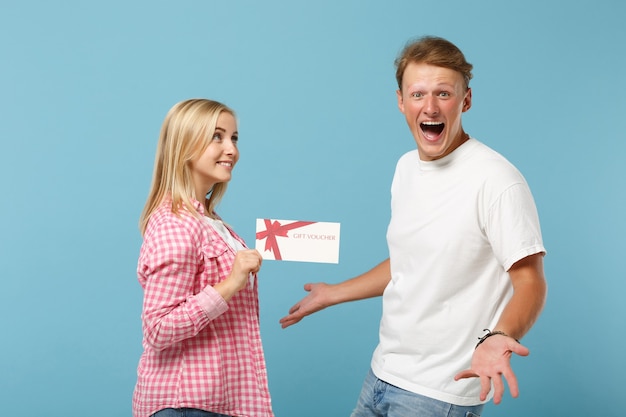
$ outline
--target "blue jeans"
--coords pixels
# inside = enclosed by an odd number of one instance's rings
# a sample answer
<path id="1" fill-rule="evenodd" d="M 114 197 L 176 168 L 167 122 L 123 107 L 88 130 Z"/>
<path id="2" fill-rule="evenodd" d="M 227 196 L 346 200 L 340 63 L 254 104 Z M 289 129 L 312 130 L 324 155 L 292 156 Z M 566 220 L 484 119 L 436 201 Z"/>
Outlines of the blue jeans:
<path id="1" fill-rule="evenodd" d="M 176 409 L 172 408 L 168 408 L 161 410 L 151 416 L 152 417 L 230 417 L 225 415 L 202 410 L 198 409 L 188 408 L 180 408 Z"/>
<path id="2" fill-rule="evenodd" d="M 479 417 L 484 405 L 468 406 L 458 406 L 433 399 L 404 390 L 389 384 L 377 378 L 370 369 L 365 381 L 356 407 L 350 417 Z"/>

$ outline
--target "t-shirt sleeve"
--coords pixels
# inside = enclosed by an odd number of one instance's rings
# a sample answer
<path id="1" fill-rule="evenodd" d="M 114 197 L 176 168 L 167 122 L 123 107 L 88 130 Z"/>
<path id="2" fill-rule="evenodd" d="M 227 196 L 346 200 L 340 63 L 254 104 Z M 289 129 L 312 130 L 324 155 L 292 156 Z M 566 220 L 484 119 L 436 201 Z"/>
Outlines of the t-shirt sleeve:
<path id="1" fill-rule="evenodd" d="M 545 253 L 537 210 L 533 197 L 526 183 L 520 182 L 510 186 L 499 195 L 489 208 L 485 227 L 487 236 L 498 260 L 505 270 L 509 270 L 514 263 L 528 256 L 539 253 Z"/>

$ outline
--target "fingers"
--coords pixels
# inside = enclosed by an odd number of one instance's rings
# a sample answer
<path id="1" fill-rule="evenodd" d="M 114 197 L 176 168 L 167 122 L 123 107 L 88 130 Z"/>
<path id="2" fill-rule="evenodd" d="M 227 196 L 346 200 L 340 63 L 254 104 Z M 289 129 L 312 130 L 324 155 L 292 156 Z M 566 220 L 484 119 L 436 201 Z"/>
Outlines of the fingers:
<path id="1" fill-rule="evenodd" d="M 518 382 L 514 373 L 512 371 L 510 372 L 506 372 L 503 374 L 505 378 L 510 391 L 511 395 L 513 398 L 517 398 L 519 395 L 519 391 Z"/>
<path id="2" fill-rule="evenodd" d="M 261 267 L 262 263 L 262 257 L 258 251 L 254 249 L 248 249 L 246 250 L 241 250 L 236 253 L 235 263 L 240 269 L 246 273 L 255 273 L 259 271 Z"/>
<path id="3" fill-rule="evenodd" d="M 279 323 L 281 324 L 281 328 L 286 328 L 290 326 L 299 322 L 302 318 L 303 317 L 287 316 L 281 319 L 280 319 Z"/>
<path id="4" fill-rule="evenodd" d="M 297 323 L 304 317 L 302 314 L 297 314 L 300 309 L 300 303 L 298 303 L 289 309 L 289 314 L 278 321 L 283 329 Z"/>
<path id="5" fill-rule="evenodd" d="M 494 403 L 499 404 L 502 398 L 504 390 L 504 385 L 500 374 L 493 378 L 489 376 L 480 376 L 476 373 L 470 369 L 458 373 L 454 378 L 455 381 L 466 378 L 472 378 L 479 377 L 480 382 L 481 386 L 480 399 L 481 401 L 485 401 L 492 387 L 492 383 L 493 381 L 494 393 Z"/>
<path id="6" fill-rule="evenodd" d="M 255 272 L 255 273 L 259 271 L 261 267 L 263 259 L 260 253 L 255 249 L 251 249 L 248 255 L 250 256 L 250 262 L 252 263 L 253 267 L 250 272 Z"/>
<path id="7" fill-rule="evenodd" d="M 491 389 L 491 377 L 481 376 L 480 379 L 481 387 L 480 400 L 483 401 L 486 399 Z"/>
<path id="8" fill-rule="evenodd" d="M 493 386 L 494 392 L 493 400 L 494 404 L 500 404 L 502 400 L 505 391 L 504 380 L 506 380 L 506 383 L 513 398 L 517 398 L 519 395 L 518 381 L 514 373 L 510 369 L 500 372 L 495 375 L 484 375 L 480 376 L 475 372 L 470 369 L 459 372 L 459 373 L 455 375 L 454 380 L 457 381 L 461 379 L 479 377 L 481 385 L 480 400 L 484 401 L 487 397 Z"/>
<path id="9" fill-rule="evenodd" d="M 289 310 L 289 314 L 278 321 L 283 329 L 299 322 L 304 316 L 301 314 L 295 314 L 299 311 L 300 307 L 298 303 Z"/>
<path id="10" fill-rule="evenodd" d="M 319 283 L 308 283 L 304 285 L 304 289 L 309 293 L 290 309 L 288 315 L 279 321 L 283 328 L 287 327 L 298 322 L 307 316 L 325 308 L 329 305 L 328 301 L 328 284 L 317 282 Z"/>
<path id="11" fill-rule="evenodd" d="M 455 381 L 466 378 L 471 378 L 478 377 L 478 375 L 474 372 L 471 370 L 466 370 L 459 372 L 454 378 Z"/>
<path id="12" fill-rule="evenodd" d="M 528 356 L 530 352 L 528 348 L 519 343 L 515 342 L 516 343 L 512 343 L 509 347 L 510 351 L 520 356 Z"/>
<path id="13" fill-rule="evenodd" d="M 494 404 L 499 404 L 501 401 L 503 396 L 504 390 L 504 385 L 501 374 L 499 374 L 490 379 L 493 384 L 494 392 L 494 399 L 493 397 Z M 489 393 L 489 389 L 486 394 L 485 395 Z"/>
<path id="14" fill-rule="evenodd" d="M 307 315 L 306 308 L 301 308 L 306 304 L 307 296 L 294 305 L 289 309 L 289 314 L 278 321 L 283 329 L 299 322 Z M 304 285 L 304 291 L 311 292 L 314 286 L 311 282 Z"/>

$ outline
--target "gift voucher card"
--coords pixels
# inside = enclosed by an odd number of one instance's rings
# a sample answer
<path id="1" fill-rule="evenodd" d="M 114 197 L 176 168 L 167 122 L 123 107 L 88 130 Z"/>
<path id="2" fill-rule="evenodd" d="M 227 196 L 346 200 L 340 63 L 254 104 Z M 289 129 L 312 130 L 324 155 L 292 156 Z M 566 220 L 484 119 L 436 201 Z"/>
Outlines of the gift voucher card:
<path id="1" fill-rule="evenodd" d="M 340 223 L 267 219 L 256 219 L 256 248 L 261 254 L 263 259 L 274 260 L 327 263 L 338 263 L 339 257 Z"/>

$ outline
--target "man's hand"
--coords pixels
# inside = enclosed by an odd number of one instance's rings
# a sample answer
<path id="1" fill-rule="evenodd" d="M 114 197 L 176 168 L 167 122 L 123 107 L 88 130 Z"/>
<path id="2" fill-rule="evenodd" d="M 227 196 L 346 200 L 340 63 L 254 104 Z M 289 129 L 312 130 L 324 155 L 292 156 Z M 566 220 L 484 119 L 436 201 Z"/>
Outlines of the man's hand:
<path id="1" fill-rule="evenodd" d="M 305 284 L 304 288 L 309 294 L 291 308 L 288 315 L 279 320 L 281 327 L 285 328 L 297 323 L 306 316 L 314 313 L 330 306 L 345 302 L 359 300 L 382 295 L 383 291 L 390 280 L 390 263 L 388 258 L 370 270 L 358 276 L 336 284 L 318 283 L 311 283 Z"/>
<path id="2" fill-rule="evenodd" d="M 493 335 L 487 339 L 476 348 L 471 363 L 471 368 L 460 372 L 455 376 L 455 380 L 476 377 L 480 378 L 481 388 L 480 398 L 483 402 L 491 390 L 492 382 L 494 390 L 494 404 L 500 404 L 504 391 L 504 386 L 503 377 L 505 378 L 511 394 L 515 399 L 519 394 L 518 383 L 515 375 L 510 365 L 510 359 L 513 352 L 521 356 L 527 356 L 529 353 L 529 349 L 523 346 L 511 337 L 500 335 Z"/>
<path id="3" fill-rule="evenodd" d="M 284 328 L 297 323 L 306 316 L 328 307 L 329 305 L 327 301 L 330 291 L 330 285 L 325 283 L 308 283 L 304 285 L 304 290 L 310 293 L 292 307 L 289 310 L 289 314 L 279 320 L 281 327 Z"/>

